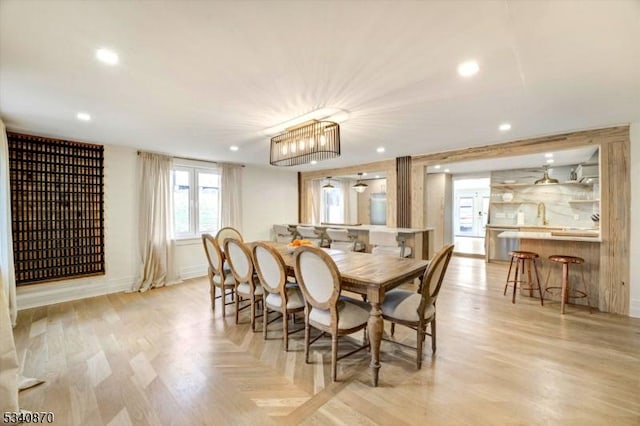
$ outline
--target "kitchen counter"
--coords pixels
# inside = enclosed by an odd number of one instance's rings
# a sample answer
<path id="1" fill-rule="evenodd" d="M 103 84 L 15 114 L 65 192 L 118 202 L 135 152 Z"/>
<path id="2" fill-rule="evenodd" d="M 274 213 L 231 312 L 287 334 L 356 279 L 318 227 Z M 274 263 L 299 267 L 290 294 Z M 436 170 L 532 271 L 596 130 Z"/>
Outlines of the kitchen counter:
<path id="1" fill-rule="evenodd" d="M 506 231 L 499 234 L 497 238 L 506 238 L 529 239 L 544 240 L 567 241 L 592 242 L 600 243 L 601 239 L 598 234 L 594 233 L 594 236 L 590 236 L 580 235 L 581 231 L 576 230 L 576 235 L 555 235 L 551 232 L 541 232 L 519 231 Z M 564 231 L 565 233 L 571 231 Z"/>

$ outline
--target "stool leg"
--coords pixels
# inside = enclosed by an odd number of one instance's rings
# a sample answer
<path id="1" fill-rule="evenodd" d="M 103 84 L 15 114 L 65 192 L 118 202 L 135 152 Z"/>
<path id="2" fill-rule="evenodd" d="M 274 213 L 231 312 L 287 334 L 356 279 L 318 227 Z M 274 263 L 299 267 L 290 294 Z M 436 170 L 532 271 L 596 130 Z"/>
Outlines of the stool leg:
<path id="1" fill-rule="evenodd" d="M 589 293 L 584 276 L 584 264 L 581 265 L 581 269 L 582 281 L 584 290 L 588 306 L 589 306 L 589 311 L 590 315 L 592 313 L 592 309 L 590 301 Z"/>
<path id="2" fill-rule="evenodd" d="M 512 300 L 513 301 L 511 302 L 515 304 L 515 300 L 517 288 L 519 272 L 521 262 L 522 260 L 522 267 L 524 267 L 524 259 L 517 259 L 516 262 L 516 266 L 514 284 Z"/>
<path id="3" fill-rule="evenodd" d="M 561 300 L 561 314 L 565 314 L 565 304 L 567 303 L 568 295 L 568 263 L 563 263 L 562 277 Z"/>
<path id="4" fill-rule="evenodd" d="M 541 304 L 542 307 L 543 305 L 543 298 L 541 286 L 537 264 L 535 259 L 533 259 L 533 263 L 535 271 L 536 278 L 539 292 Z"/>
<path id="5" fill-rule="evenodd" d="M 513 265 L 514 258 L 512 256 L 511 259 L 508 273 L 507 278 L 505 285 L 503 296 L 506 295 L 507 290 L 510 276 L 511 276 L 511 273 Z"/>
<path id="6" fill-rule="evenodd" d="M 527 263 L 528 281 L 529 293 L 529 297 L 533 297 L 533 288 L 532 271 L 531 269 L 532 259 L 527 259 Z"/>
<path id="7" fill-rule="evenodd" d="M 548 287 L 548 283 L 550 278 L 552 268 L 552 264 L 550 263 L 548 266 L 548 273 L 545 282 L 545 287 L 543 295 L 544 293 L 545 295 Z"/>

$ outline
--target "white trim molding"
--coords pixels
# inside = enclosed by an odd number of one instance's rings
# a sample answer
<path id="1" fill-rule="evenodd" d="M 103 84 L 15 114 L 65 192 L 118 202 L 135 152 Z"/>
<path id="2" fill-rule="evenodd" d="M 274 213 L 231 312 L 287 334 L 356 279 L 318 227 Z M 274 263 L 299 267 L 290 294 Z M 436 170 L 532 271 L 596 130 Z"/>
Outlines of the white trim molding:
<path id="1" fill-rule="evenodd" d="M 43 306 L 70 301 L 131 290 L 132 284 L 138 279 L 134 276 L 129 276 L 116 279 L 102 279 L 98 280 L 94 277 L 90 277 L 83 279 L 75 279 L 72 281 L 50 282 L 23 286 L 19 286 L 17 290 L 17 305 L 19 310 Z"/>

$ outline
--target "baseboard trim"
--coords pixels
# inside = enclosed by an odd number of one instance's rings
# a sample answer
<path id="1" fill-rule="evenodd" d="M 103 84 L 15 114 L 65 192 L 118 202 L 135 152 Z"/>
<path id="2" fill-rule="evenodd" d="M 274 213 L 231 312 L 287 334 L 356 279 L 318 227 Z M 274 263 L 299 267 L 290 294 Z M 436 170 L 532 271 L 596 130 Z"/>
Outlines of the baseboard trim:
<path id="1" fill-rule="evenodd" d="M 131 290 L 132 285 L 136 280 L 136 276 L 128 276 L 115 279 L 95 278 L 80 279 L 66 282 L 36 284 L 17 288 L 17 304 L 18 310 L 26 309 L 103 295 Z"/>
<path id="2" fill-rule="evenodd" d="M 640 318 L 640 299 L 632 299 L 630 305 L 630 310 L 629 314 L 631 317 Z"/>

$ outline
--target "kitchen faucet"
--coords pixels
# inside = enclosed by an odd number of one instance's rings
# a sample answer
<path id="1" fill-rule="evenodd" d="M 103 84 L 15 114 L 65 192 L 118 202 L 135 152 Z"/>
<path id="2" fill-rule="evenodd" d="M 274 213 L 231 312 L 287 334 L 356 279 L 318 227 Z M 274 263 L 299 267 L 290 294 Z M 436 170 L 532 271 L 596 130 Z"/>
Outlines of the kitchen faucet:
<path id="1" fill-rule="evenodd" d="M 542 225 L 548 225 L 548 221 L 546 217 L 546 208 L 545 203 L 541 202 L 537 204 L 537 217 L 541 217 L 542 219 Z"/>

